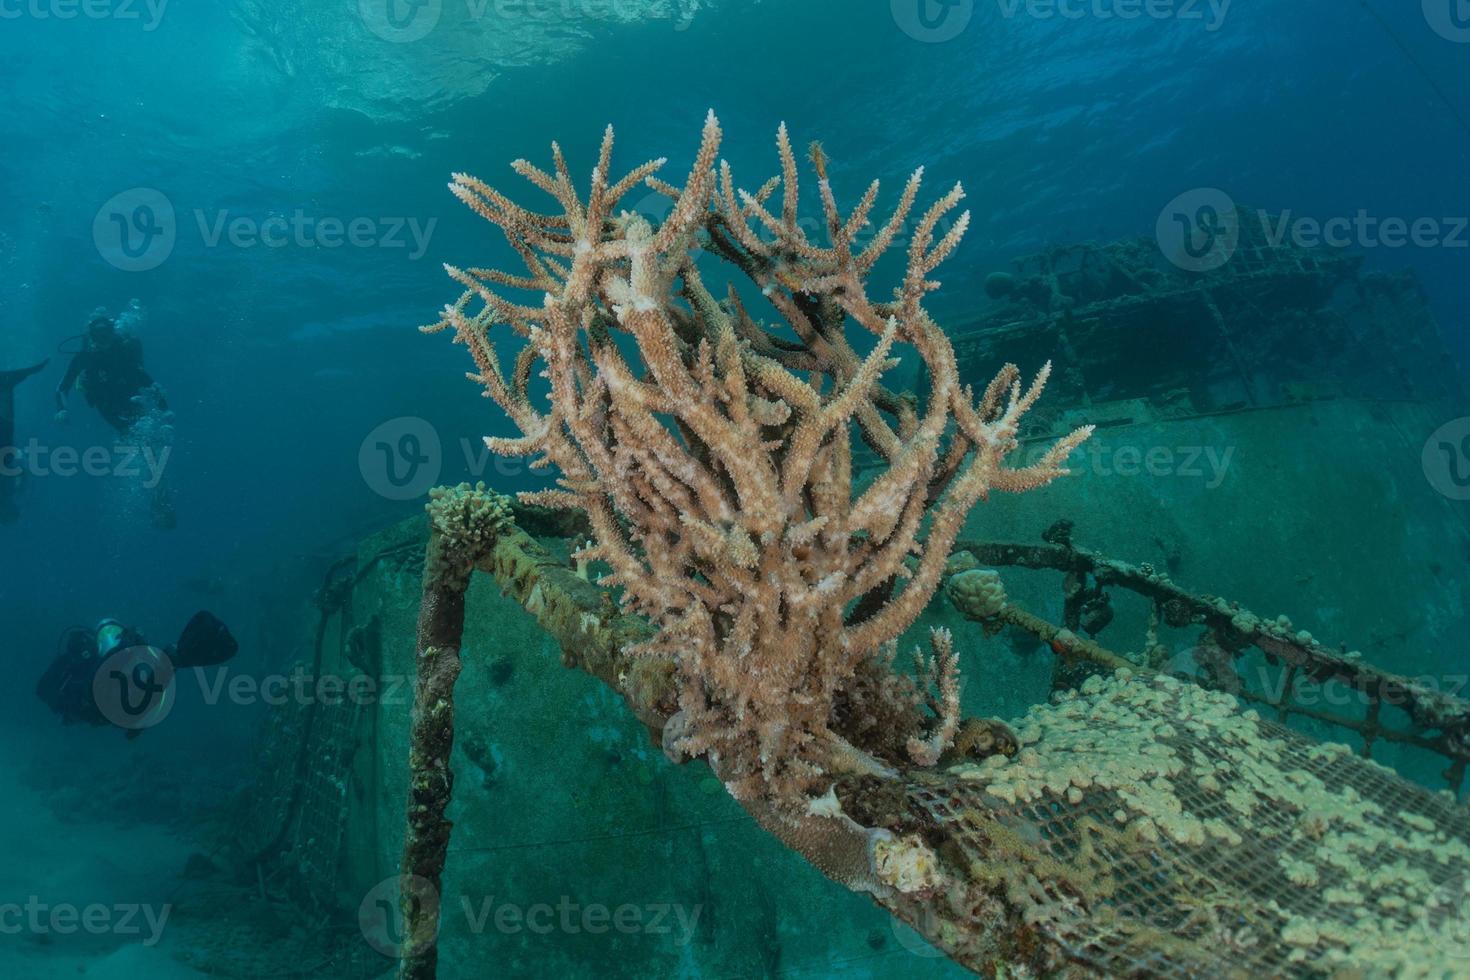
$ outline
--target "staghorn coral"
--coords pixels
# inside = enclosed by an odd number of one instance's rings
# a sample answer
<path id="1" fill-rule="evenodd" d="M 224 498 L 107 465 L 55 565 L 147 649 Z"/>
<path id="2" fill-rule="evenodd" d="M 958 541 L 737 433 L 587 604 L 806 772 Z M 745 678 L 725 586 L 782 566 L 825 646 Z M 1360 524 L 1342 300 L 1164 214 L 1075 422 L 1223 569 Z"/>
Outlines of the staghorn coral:
<path id="1" fill-rule="evenodd" d="M 952 346 L 923 308 L 935 271 L 965 234 L 968 212 L 940 233 L 964 195 L 957 186 L 913 223 L 923 171 L 910 178 L 892 215 L 874 230 L 875 181 L 848 215 L 840 213 L 821 149 L 813 149 L 826 241 L 813 241 L 800 221 L 798 164 L 784 125 L 777 136 L 782 172 L 753 192 L 741 190 L 719 155 L 721 128 L 711 112 L 694 166 L 681 188 L 657 177 L 665 161 L 648 162 L 615 182 L 610 175 L 613 135 L 608 129 L 586 198 L 579 196 L 559 146 L 551 174 L 521 160 L 513 168 L 555 199 L 554 213 L 529 211 L 475 178 L 456 174 L 450 190 L 504 233 L 526 272 L 449 268 L 465 292 L 427 332 L 448 330 L 470 349 L 479 370 L 471 376 L 522 431 L 519 439 L 488 438 L 490 449 L 560 470 L 560 489 L 522 496 L 524 502 L 586 511 L 595 543 L 578 554 L 605 563 L 626 607 L 649 618 L 660 631 L 640 652 L 677 663 L 680 709 L 667 739 L 682 755 L 707 755 L 736 797 L 797 804 L 842 772 L 890 773 L 902 753 L 875 756 L 880 740 L 845 738 L 837 711 L 858 686 L 916 700 L 914 684 L 871 684 L 872 664 L 918 616 L 939 586 L 952 545 L 972 507 L 992 490 L 1025 492 L 1062 475 L 1064 459 L 1089 433 L 1074 432 L 1028 469 L 1006 468 L 1021 418 L 1040 396 L 1049 369 L 1023 389 L 1018 369 L 1008 364 L 979 397 L 960 382 Z M 941 716 L 927 739 L 911 704 L 892 711 L 911 730 L 885 733 L 882 746 L 914 744 L 920 762 L 943 752 L 956 720 Z M 891 299 L 872 298 L 866 280 L 909 228 L 906 271 Z M 904 348 L 921 360 L 928 386 L 917 399 L 890 391 L 882 380 Z M 675 202 L 659 227 L 618 207 L 625 195 L 645 184 Z M 854 487 L 851 440 L 856 432 L 885 464 L 866 488 Z M 717 260 L 755 289 L 711 292 L 700 264 Z M 508 373 L 497 354 L 492 329 L 524 341 Z M 532 403 L 532 378 L 539 373 L 550 385 L 549 406 Z M 756 301 L 778 316 L 775 328 L 757 319 Z M 936 672 L 953 674 L 953 654 L 936 657 Z M 941 702 L 955 701 L 950 679 L 941 679 Z"/>
<path id="2" fill-rule="evenodd" d="M 948 629 L 931 629 L 932 660 L 927 660 L 915 650 L 916 670 L 922 690 L 935 689 L 937 697 L 930 699 L 930 707 L 938 721 L 933 732 L 925 740 L 911 735 L 906 744 L 909 757 L 919 764 L 930 767 L 937 765 L 944 752 L 953 745 L 961 723 L 960 690 L 958 655 L 954 648 L 953 637 Z"/>

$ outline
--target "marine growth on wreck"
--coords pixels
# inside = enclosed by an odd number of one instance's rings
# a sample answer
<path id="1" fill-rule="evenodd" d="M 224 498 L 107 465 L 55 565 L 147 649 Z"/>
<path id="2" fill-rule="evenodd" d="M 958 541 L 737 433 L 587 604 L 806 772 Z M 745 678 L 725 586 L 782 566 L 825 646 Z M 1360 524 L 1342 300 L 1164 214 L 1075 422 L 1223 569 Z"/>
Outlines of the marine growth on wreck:
<path id="1" fill-rule="evenodd" d="M 919 213 L 922 171 L 911 177 L 890 217 L 874 222 L 880 189 L 875 181 L 850 213 L 839 210 L 819 143 L 810 149 L 829 242 L 811 242 L 801 223 L 798 163 L 785 126 L 777 137 L 782 173 L 752 192 L 740 187 L 719 154 L 722 129 L 711 112 L 693 169 L 681 188 L 660 180 L 658 160 L 613 180 L 613 133 L 609 128 L 584 202 L 557 148 L 554 176 L 518 160 L 514 169 L 552 197 L 561 214 L 529 212 L 479 180 L 456 176 L 454 194 L 503 231 L 525 261 L 526 274 L 451 269 L 468 291 L 438 325 L 471 349 L 485 393 L 514 420 L 523 438 L 486 440 L 492 450 L 558 468 L 560 490 L 523 494 L 521 502 L 586 512 L 594 539 L 577 554 L 612 569 L 599 583 L 618 588 L 625 609 L 648 617 L 660 631 L 639 653 L 672 659 L 678 667 L 680 711 L 664 734 L 671 756 L 708 756 L 734 795 L 798 807 L 841 773 L 885 774 L 904 762 L 933 765 L 952 742 L 958 722 L 958 663 L 946 634 L 935 631 L 931 692 L 888 670 L 893 645 L 932 599 L 969 510 L 992 490 L 1022 492 L 1050 483 L 1089 429 L 1070 434 L 1029 468 L 1007 468 L 1021 419 L 1042 393 L 1049 367 L 1024 389 L 1016 366 L 1007 365 L 979 396 L 960 382 L 950 342 L 922 305 L 939 283 L 930 278 L 963 237 L 970 215 L 962 214 L 942 237 L 936 231 L 964 197 L 959 186 Z M 912 218 L 906 273 L 887 299 L 871 299 L 868 278 Z M 707 249 L 783 320 L 779 329 L 757 321 L 733 282 L 707 284 L 697 257 Z M 920 358 L 929 388 L 919 399 L 883 386 L 901 351 Z M 646 184 L 674 202 L 659 228 L 619 205 Z M 884 470 L 854 492 L 852 430 L 882 458 Z M 497 327 L 527 340 L 508 375 L 495 353 Z M 550 382 L 550 407 L 534 406 L 529 386 L 537 373 Z M 503 286 L 542 294 L 539 306 L 502 297 Z M 867 335 L 867 353 L 854 350 L 848 322 Z M 617 335 L 631 336 L 637 357 L 625 357 Z M 932 696 L 938 716 L 925 722 L 922 708 Z"/>
<path id="2" fill-rule="evenodd" d="M 1470 673 L 1470 431 L 1466 257 L 1464 0 L 1293 3 L 643 0 L 239 0 L 210 4 L 0 0 L 0 134 L 0 615 L 11 684 L 0 685 L 0 977 L 684 980 L 749 978 L 1447 978 L 1470 976 Z"/>

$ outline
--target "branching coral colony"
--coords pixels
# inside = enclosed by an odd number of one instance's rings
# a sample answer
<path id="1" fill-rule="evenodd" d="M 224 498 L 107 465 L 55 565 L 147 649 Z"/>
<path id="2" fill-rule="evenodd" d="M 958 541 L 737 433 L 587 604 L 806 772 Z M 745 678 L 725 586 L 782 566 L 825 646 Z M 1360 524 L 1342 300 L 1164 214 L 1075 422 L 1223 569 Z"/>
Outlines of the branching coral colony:
<path id="1" fill-rule="evenodd" d="M 486 440 L 493 451 L 559 469 L 560 489 L 523 495 L 527 502 L 586 510 L 596 537 L 578 556 L 606 562 L 627 606 L 660 628 L 641 652 L 675 661 L 680 710 L 665 732 L 666 749 L 682 757 L 706 756 L 734 795 L 793 807 L 824 791 L 833 776 L 937 763 L 959 722 L 957 660 L 947 633 L 935 631 L 933 660 L 922 659 L 918 683 L 889 669 L 896 639 L 920 614 L 938 587 L 951 548 L 971 508 L 991 490 L 1030 491 L 1064 474 L 1063 461 L 1090 433 L 1079 429 L 1026 469 L 1006 468 L 1021 418 L 1040 396 L 1049 366 L 1024 390 L 1016 366 L 1007 365 L 979 398 L 959 381 L 953 349 L 922 303 L 940 285 L 929 278 L 965 234 L 968 212 L 940 233 L 964 195 L 957 185 L 913 225 L 905 277 L 889 302 L 869 298 L 867 278 L 910 226 L 923 173 L 911 177 L 891 218 L 874 228 L 877 181 L 846 217 L 839 212 L 820 146 L 811 151 L 825 218 L 820 245 L 799 222 L 798 164 L 784 125 L 777 138 L 782 172 L 753 193 L 739 189 L 719 153 L 722 129 L 711 112 L 694 166 L 682 189 L 656 177 L 665 160 L 649 162 L 614 183 L 609 176 L 614 133 L 608 128 L 586 200 L 577 194 L 559 146 L 553 174 L 520 160 L 513 169 L 556 199 L 560 214 L 528 211 L 475 178 L 456 174 L 451 191 L 505 234 L 527 273 L 449 268 L 466 292 L 429 331 L 449 330 L 472 351 L 479 372 L 471 376 L 520 428 L 522 438 Z M 734 284 L 717 298 L 698 266 L 714 259 L 735 267 L 784 321 L 772 329 L 756 318 Z M 918 352 L 928 387 L 920 399 L 882 384 L 904 346 Z M 618 205 L 644 184 L 674 201 L 658 227 Z M 887 465 L 864 489 L 853 487 L 853 429 Z M 507 374 L 489 332 L 507 327 L 526 341 Z M 538 361 L 550 386 L 549 408 L 534 406 L 530 390 Z M 507 299 L 502 290 L 540 293 L 539 306 Z M 862 355 L 848 333 L 871 334 L 871 352 Z"/>

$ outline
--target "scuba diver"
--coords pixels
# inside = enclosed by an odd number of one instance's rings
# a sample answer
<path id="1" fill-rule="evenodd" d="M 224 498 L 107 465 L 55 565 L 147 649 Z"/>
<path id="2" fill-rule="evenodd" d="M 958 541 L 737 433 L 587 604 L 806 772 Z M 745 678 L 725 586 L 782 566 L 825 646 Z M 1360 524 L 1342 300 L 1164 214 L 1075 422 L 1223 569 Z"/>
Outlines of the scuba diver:
<path id="1" fill-rule="evenodd" d="M 176 645 L 159 650 L 148 646 L 142 633 L 114 619 L 104 619 L 91 629 L 78 627 L 67 630 L 60 638 L 57 655 L 37 684 L 36 693 L 65 724 L 114 725 L 127 729 L 129 739 L 141 734 L 150 718 L 159 720 L 171 705 L 164 702 L 171 696 L 173 671 L 194 667 L 218 666 L 234 658 L 239 645 L 224 623 L 207 611 L 200 611 L 188 622 Z M 98 675 L 105 664 L 113 664 L 115 677 Z M 115 681 L 137 689 L 117 691 Z"/>
<path id="2" fill-rule="evenodd" d="M 20 449 L 15 440 L 16 415 L 14 393 L 20 383 L 45 368 L 50 361 L 44 361 L 35 367 L 12 371 L 0 371 L 0 523 L 12 523 L 18 515 L 13 498 L 23 477 L 19 464 Z"/>
<path id="3" fill-rule="evenodd" d="M 86 400 L 121 437 L 142 450 L 169 453 L 172 440 L 172 419 L 164 392 L 144 367 L 142 341 L 101 308 L 93 313 L 85 334 L 70 339 L 81 340 L 81 350 L 67 350 L 74 355 L 55 393 L 58 423 L 69 421 L 69 395 L 80 386 Z M 169 530 L 177 525 L 171 488 L 161 480 L 153 486 L 149 502 L 154 526 Z M 122 315 L 130 325 L 142 316 L 136 301 Z"/>
<path id="4" fill-rule="evenodd" d="M 98 310 L 89 321 L 81 350 L 76 352 L 56 392 L 57 421 L 64 422 L 69 418 L 68 396 L 80 384 L 87 401 L 121 435 L 128 435 L 137 423 L 154 408 L 167 411 L 167 404 L 161 389 L 144 368 L 141 339 L 118 330 L 117 321 Z"/>

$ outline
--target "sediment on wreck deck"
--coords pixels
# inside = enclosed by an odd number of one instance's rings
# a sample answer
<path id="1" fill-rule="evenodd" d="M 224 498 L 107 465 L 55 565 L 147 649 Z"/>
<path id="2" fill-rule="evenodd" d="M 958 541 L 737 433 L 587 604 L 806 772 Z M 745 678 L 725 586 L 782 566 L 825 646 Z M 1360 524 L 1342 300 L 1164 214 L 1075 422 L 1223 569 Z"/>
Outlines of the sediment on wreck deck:
<path id="1" fill-rule="evenodd" d="M 911 772 L 896 780 L 839 780 L 832 797 L 846 819 L 788 820 L 757 805 L 746 805 L 751 817 L 829 876 L 911 923 L 957 963 L 987 974 L 1003 964 L 1074 976 L 1211 970 L 1224 977 L 1249 968 L 1286 974 L 1327 964 L 1349 965 L 1369 952 L 1353 945 L 1348 923 L 1325 899 L 1329 874 L 1347 891 L 1355 879 L 1335 862 L 1330 841 L 1370 831 L 1407 843 L 1418 890 L 1437 895 L 1442 864 L 1426 858 L 1447 847 L 1470 857 L 1470 823 L 1463 809 L 1337 747 L 1325 747 L 1236 708 L 1231 700 L 1176 681 L 1133 680 L 1125 673 L 1117 680 L 1089 686 L 1078 703 L 1087 718 L 1103 717 L 1112 735 L 1132 731 L 1139 740 L 1118 759 L 1092 737 L 1083 750 L 1075 742 L 1088 728 L 1067 705 L 1038 709 L 1020 725 L 1024 749 L 1017 762 Z M 587 671 L 615 689 L 652 734 L 672 715 L 670 664 L 630 657 L 626 645 L 648 635 L 647 625 L 619 614 L 608 597 L 519 529 L 508 529 L 481 565 L 562 647 L 565 665 Z M 1381 816 L 1372 827 L 1307 826 L 1303 813 L 1334 810 L 1337 794 L 1351 791 L 1373 802 Z M 1264 810 L 1253 818 L 1230 817 L 1214 769 L 1221 766 L 1250 780 Z M 1236 949 L 1209 930 L 1267 905 Z M 1213 914 L 1201 921 L 1188 904 L 1206 884 L 1215 891 Z M 873 874 L 884 862 L 873 846 L 903 855 L 904 872 Z M 1137 779 L 1152 779 L 1160 798 L 1142 801 L 1125 788 Z M 1381 925 L 1388 932 L 1405 930 L 1386 905 Z M 1134 880 L 1143 860 L 1153 869 L 1145 886 Z M 1109 775 L 1144 759 L 1138 775 Z"/>

